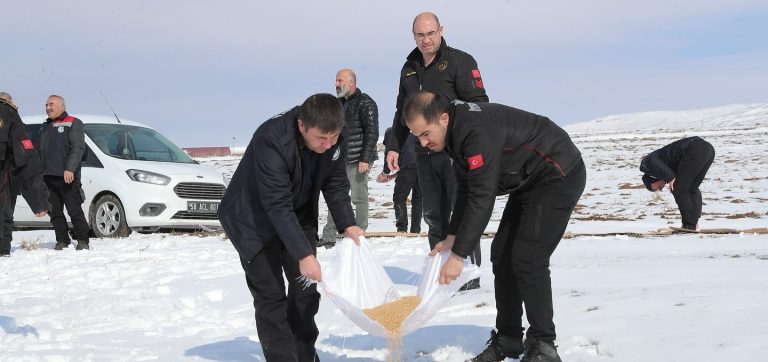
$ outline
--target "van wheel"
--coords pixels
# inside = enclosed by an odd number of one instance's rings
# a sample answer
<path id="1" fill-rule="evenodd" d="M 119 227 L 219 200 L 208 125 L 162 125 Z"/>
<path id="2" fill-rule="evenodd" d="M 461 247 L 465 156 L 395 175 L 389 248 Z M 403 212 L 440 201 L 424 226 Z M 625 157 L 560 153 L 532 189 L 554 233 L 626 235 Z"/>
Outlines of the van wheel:
<path id="1" fill-rule="evenodd" d="M 130 230 L 125 219 L 125 213 L 122 205 L 118 198 L 112 195 L 104 195 L 98 199 L 90 213 L 90 221 L 93 232 L 96 237 L 125 237 L 130 234 Z"/>

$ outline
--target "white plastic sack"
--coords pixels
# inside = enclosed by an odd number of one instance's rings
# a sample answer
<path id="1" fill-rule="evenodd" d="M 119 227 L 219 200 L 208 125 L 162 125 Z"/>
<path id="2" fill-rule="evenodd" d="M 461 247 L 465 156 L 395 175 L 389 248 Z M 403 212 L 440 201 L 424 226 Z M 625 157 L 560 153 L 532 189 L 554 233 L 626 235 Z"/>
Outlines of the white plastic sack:
<path id="1" fill-rule="evenodd" d="M 350 239 L 346 238 L 336 245 L 337 252 L 330 269 L 319 286 L 321 291 L 354 323 L 362 329 L 377 336 L 387 337 L 387 332 L 383 326 L 363 313 L 364 310 L 397 300 L 400 296 L 393 283 L 363 238 L 359 247 Z M 464 283 L 480 276 L 480 268 L 465 261 L 463 272 L 455 281 L 447 285 L 439 285 L 439 275 L 440 269 L 450 255 L 450 251 L 445 251 L 433 257 L 425 256 L 417 292 L 421 300 L 419 305 L 402 323 L 401 334 L 405 335 L 414 331 L 427 322 Z"/>

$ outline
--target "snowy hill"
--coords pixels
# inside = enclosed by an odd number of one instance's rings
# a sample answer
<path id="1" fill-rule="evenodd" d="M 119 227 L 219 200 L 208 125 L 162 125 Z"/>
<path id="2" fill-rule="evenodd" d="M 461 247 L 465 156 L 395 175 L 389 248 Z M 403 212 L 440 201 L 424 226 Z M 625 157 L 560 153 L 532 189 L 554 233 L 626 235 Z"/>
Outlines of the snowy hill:
<path id="1" fill-rule="evenodd" d="M 590 134 L 623 133 L 633 131 L 691 131 L 733 129 L 751 129 L 768 126 L 768 103 L 761 103 L 757 104 L 738 104 L 698 110 L 680 111 L 661 111 L 634 113 L 608 116 L 585 122 L 563 126 L 571 134 Z"/>

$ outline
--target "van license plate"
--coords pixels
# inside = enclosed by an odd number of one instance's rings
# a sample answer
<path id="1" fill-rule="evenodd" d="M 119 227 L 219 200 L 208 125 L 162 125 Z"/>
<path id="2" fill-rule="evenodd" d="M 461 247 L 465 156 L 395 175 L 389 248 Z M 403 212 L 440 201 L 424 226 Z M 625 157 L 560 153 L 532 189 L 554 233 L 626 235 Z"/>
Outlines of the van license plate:
<path id="1" fill-rule="evenodd" d="M 200 213 L 208 213 L 217 212 L 219 204 L 219 202 L 207 202 L 191 201 L 187 201 L 187 211 L 191 212 Z"/>

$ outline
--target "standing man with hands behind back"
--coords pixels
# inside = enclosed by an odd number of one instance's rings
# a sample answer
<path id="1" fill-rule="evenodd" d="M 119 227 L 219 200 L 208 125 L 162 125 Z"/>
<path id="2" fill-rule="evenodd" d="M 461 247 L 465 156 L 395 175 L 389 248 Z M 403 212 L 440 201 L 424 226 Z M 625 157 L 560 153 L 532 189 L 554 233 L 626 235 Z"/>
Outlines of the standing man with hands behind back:
<path id="1" fill-rule="evenodd" d="M 42 179 L 41 168 L 37 153 L 27 134 L 24 124 L 19 116 L 15 105 L 12 101 L 11 95 L 5 92 L 0 92 L 0 227 L 2 235 L 0 235 L 0 256 L 10 256 L 13 224 L 13 216 L 17 194 L 19 190 L 37 217 L 43 217 L 49 208 L 48 201 L 48 191 Z"/>
<path id="2" fill-rule="evenodd" d="M 85 150 L 84 127 L 82 121 L 67 114 L 64 97 L 56 95 L 50 95 L 46 102 L 45 107 L 48 117 L 40 130 L 40 157 L 42 161 L 44 178 L 50 194 L 49 199 L 52 208 L 49 213 L 56 237 L 55 250 L 62 250 L 68 247 L 71 242 L 67 220 L 64 214 L 65 205 L 73 226 L 73 235 L 77 242 L 76 250 L 89 249 L 89 228 L 81 205 L 83 201 L 81 190 L 80 176 L 81 166 Z"/>
<path id="3" fill-rule="evenodd" d="M 400 149 L 405 143 L 409 131 L 402 114 L 406 100 L 419 90 L 428 90 L 444 95 L 450 100 L 459 100 L 469 102 L 485 102 L 489 100 L 475 59 L 470 54 L 448 46 L 443 36 L 443 29 L 436 15 L 429 12 L 419 14 L 414 20 L 412 30 L 416 48 L 408 56 L 401 71 L 399 90 L 392 128 L 395 141 L 386 147 L 386 161 L 390 170 L 399 170 L 398 161 Z M 430 150 L 417 144 L 416 147 L 418 176 L 422 191 L 424 219 L 429 227 L 428 236 L 430 249 L 447 237 L 447 231 L 456 191 L 456 182 L 450 158 L 445 152 Z M 478 244 L 470 257 L 476 265 L 481 265 L 480 247 Z M 462 290 L 479 288 L 479 278 L 464 285 Z"/>

